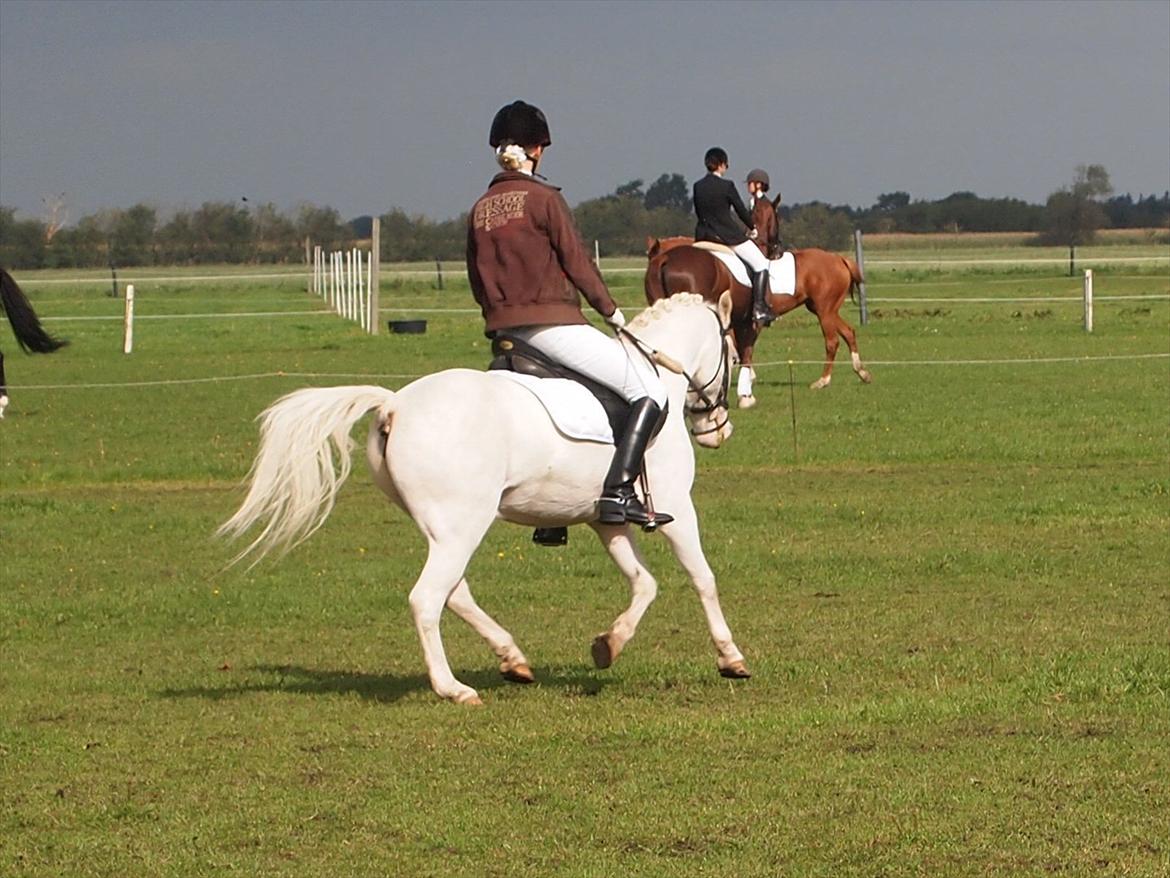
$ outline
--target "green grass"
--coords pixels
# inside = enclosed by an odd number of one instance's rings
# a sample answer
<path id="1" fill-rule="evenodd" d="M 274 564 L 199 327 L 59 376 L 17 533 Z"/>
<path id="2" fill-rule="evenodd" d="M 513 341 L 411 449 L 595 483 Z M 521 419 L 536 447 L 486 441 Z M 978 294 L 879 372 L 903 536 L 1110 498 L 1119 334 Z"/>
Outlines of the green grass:
<path id="1" fill-rule="evenodd" d="M 831 389 L 811 393 L 823 348 L 810 315 L 786 316 L 760 342 L 759 407 L 732 413 L 737 433 L 720 451 L 700 450 L 696 501 L 728 621 L 756 676 L 735 684 L 717 677 L 698 602 L 659 538 L 641 540 L 661 593 L 614 668 L 593 670 L 587 644 L 626 604 L 626 587 L 586 529 L 575 528 L 565 549 L 537 549 L 521 527 L 495 526 L 468 571 L 479 601 L 513 632 L 536 668 L 538 685 L 518 688 L 499 680 L 490 651 L 456 619 L 443 626 L 452 668 L 488 702 L 478 711 L 437 702 L 429 688 L 405 598 L 425 553 L 415 528 L 356 470 L 327 526 L 284 560 L 225 571 L 232 550 L 209 535 L 234 510 L 256 443 L 254 416 L 279 394 L 300 386 L 374 380 L 280 375 L 214 383 L 36 389 L 28 385 L 116 384 L 287 372 L 377 376 L 391 388 L 438 367 L 483 365 L 487 350 L 464 285 L 387 284 L 382 305 L 429 318 L 427 335 L 369 337 L 330 315 L 139 321 L 134 355 L 122 356 L 118 321 L 50 322 L 73 345 L 52 357 L 21 357 L 7 340 L 13 403 L 0 427 L 2 594 L 0 613 L 0 873 L 27 876 L 169 875 L 636 876 L 1166 875 L 1170 853 L 1170 359 L 929 365 L 927 361 L 1098 358 L 1170 353 L 1170 300 L 1154 298 L 1099 303 L 1094 334 L 1083 333 L 1077 303 L 881 302 L 884 297 L 977 299 L 1076 295 L 1080 282 L 1053 272 L 965 271 L 909 277 L 873 272 L 873 320 L 859 334 L 876 383 L 862 387 L 842 360 Z M 139 315 L 313 310 L 293 280 L 145 285 Z M 118 315 L 121 304 L 96 288 L 29 284 L 36 306 L 46 317 Z M 1167 272 L 1126 269 L 1098 274 L 1097 296 L 1170 294 Z M 640 277 L 615 275 L 613 290 L 629 314 L 640 300 Z"/>

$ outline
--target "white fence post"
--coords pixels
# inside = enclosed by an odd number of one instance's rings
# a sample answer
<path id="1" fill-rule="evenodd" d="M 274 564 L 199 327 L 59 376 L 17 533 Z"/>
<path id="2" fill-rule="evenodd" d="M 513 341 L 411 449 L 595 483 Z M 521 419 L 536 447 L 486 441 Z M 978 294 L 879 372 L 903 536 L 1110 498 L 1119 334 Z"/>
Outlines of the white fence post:
<path id="1" fill-rule="evenodd" d="M 374 217 L 372 228 L 371 254 L 369 274 L 370 306 L 370 334 L 378 334 L 380 318 L 379 314 L 380 298 L 380 217 Z"/>
<path id="2" fill-rule="evenodd" d="M 332 254 L 333 267 L 333 279 L 331 297 L 331 305 L 336 311 L 339 307 L 341 290 L 340 264 L 339 261 L 340 255 L 339 251 Z"/>
<path id="3" fill-rule="evenodd" d="M 1084 327 L 1087 332 L 1093 332 L 1093 273 L 1091 269 L 1084 269 L 1084 276 L 1083 286 L 1084 294 Z"/>
<path id="4" fill-rule="evenodd" d="M 123 350 L 124 354 L 131 354 L 133 345 L 134 297 L 135 293 L 133 284 L 129 284 L 126 288 L 125 296 L 124 327 Z"/>
<path id="5" fill-rule="evenodd" d="M 357 312 L 356 316 L 362 328 L 367 331 L 368 308 L 366 306 L 366 294 L 365 281 L 363 269 L 363 258 L 362 251 L 355 249 L 355 264 L 356 284 L 358 293 L 357 298 Z"/>
<path id="6" fill-rule="evenodd" d="M 319 256 L 322 265 L 320 275 L 321 294 L 328 302 L 331 309 L 341 317 L 358 323 L 366 333 L 377 334 L 377 299 L 376 294 L 377 272 L 374 255 L 355 247 L 345 251 L 335 251 L 328 254 L 328 274 L 325 273 L 323 251 Z"/>

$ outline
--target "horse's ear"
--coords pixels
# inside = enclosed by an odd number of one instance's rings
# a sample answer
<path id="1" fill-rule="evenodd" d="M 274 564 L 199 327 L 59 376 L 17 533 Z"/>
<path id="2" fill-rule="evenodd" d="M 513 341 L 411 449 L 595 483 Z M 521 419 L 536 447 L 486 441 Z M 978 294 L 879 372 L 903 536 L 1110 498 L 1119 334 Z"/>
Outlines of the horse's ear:
<path id="1" fill-rule="evenodd" d="M 720 321 L 723 326 L 728 326 L 730 323 L 733 306 L 732 292 L 729 288 L 720 296 L 717 307 L 717 311 Z"/>
<path id="2" fill-rule="evenodd" d="M 776 196 L 772 201 L 773 208 L 778 208 L 781 202 L 782 198 L 782 194 L 778 192 Z"/>
<path id="3" fill-rule="evenodd" d="M 653 236 L 647 236 L 646 241 L 646 251 L 648 256 L 653 256 L 660 246 L 660 239 Z"/>

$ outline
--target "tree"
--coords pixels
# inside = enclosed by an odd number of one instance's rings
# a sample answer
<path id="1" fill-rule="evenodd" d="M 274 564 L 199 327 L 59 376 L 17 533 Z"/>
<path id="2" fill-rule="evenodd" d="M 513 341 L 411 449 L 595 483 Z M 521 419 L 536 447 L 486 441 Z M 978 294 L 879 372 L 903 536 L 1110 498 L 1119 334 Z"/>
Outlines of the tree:
<path id="1" fill-rule="evenodd" d="M 268 201 L 252 208 L 254 237 L 253 246 L 253 261 L 259 263 L 274 263 L 303 258 L 303 239 L 298 239 L 293 223 L 280 212 L 276 205 Z"/>
<path id="2" fill-rule="evenodd" d="M 337 249 L 352 238 L 351 230 L 341 222 L 340 215 L 336 209 L 328 207 L 320 207 L 310 204 L 299 205 L 295 227 L 300 240 L 309 237 L 313 245 L 321 245 L 325 251 Z"/>
<path id="3" fill-rule="evenodd" d="M 126 211 L 115 211 L 109 231 L 110 255 L 115 264 L 125 266 L 146 264 L 152 261 L 155 229 L 157 218 L 155 209 L 139 203 Z"/>
<path id="4" fill-rule="evenodd" d="M 830 209 L 827 205 L 816 202 L 794 208 L 790 220 L 781 226 L 781 235 L 787 246 L 798 248 L 815 247 L 830 250 L 845 250 L 849 248 L 852 232 L 852 224 L 848 215 L 842 211 Z"/>
<path id="5" fill-rule="evenodd" d="M 1107 223 L 1107 217 L 1101 201 L 1113 192 L 1107 171 L 1102 165 L 1078 165 L 1072 185 L 1051 194 L 1047 201 L 1042 239 L 1045 243 L 1066 245 L 1070 248 L 1089 243 L 1094 239 L 1097 230 Z"/>
<path id="6" fill-rule="evenodd" d="M 891 193 L 886 193 L 879 195 L 878 199 L 873 209 L 875 212 L 884 213 L 889 213 L 908 206 L 910 202 L 910 194 L 904 191 L 898 191 Z"/>
<path id="7" fill-rule="evenodd" d="M 195 261 L 195 249 L 194 234 L 191 228 L 191 214 L 187 211 L 179 211 L 157 231 L 157 239 L 160 249 L 160 260 L 166 263 L 181 264 L 190 264 Z"/>
<path id="8" fill-rule="evenodd" d="M 45 228 L 46 244 L 51 244 L 54 236 L 66 223 L 68 219 L 68 210 L 65 192 L 42 198 L 42 203 L 45 207 Z"/>
<path id="9" fill-rule="evenodd" d="M 647 190 L 644 200 L 644 205 L 647 210 L 654 210 L 658 208 L 665 208 L 687 212 L 691 211 L 691 196 L 685 179 L 682 175 L 675 173 L 670 175 L 663 173 Z"/>
<path id="10" fill-rule="evenodd" d="M 618 186 L 614 194 L 617 198 L 622 199 L 627 198 L 639 201 L 643 201 L 645 196 L 642 190 L 643 182 L 641 179 L 637 179 Z"/>
<path id="11" fill-rule="evenodd" d="M 45 265 L 45 227 L 39 220 L 15 220 L 15 208 L 0 207 L 0 264 L 7 268 L 39 268 Z"/>
<path id="12" fill-rule="evenodd" d="M 250 253 L 253 234 L 253 222 L 248 210 L 239 204 L 231 202 L 206 202 L 191 216 L 191 227 L 198 261 L 240 263 L 246 261 Z"/>

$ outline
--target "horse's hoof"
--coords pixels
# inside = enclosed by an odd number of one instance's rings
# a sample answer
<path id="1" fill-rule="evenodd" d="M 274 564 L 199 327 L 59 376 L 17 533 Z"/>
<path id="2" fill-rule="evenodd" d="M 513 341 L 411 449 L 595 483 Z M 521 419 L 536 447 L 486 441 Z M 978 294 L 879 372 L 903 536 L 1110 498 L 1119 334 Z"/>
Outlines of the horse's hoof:
<path id="1" fill-rule="evenodd" d="M 810 384 L 810 389 L 815 390 L 822 389 L 829 386 L 831 379 L 821 378 Z"/>
<path id="2" fill-rule="evenodd" d="M 611 649 L 608 633 L 597 636 L 592 643 L 591 650 L 592 658 L 596 667 L 600 669 L 605 669 L 611 666 L 614 659 L 614 655 Z"/>
<path id="3" fill-rule="evenodd" d="M 514 683 L 529 684 L 535 682 L 535 678 L 529 666 L 524 663 L 519 663 L 511 665 L 505 663 L 501 663 L 500 672 L 504 679 Z"/>
<path id="4" fill-rule="evenodd" d="M 747 679 L 751 677 L 751 674 L 743 660 L 737 660 L 724 667 L 719 668 L 719 672 L 722 677 L 733 679 Z"/>
<path id="5" fill-rule="evenodd" d="M 872 383 L 872 375 L 867 370 L 863 370 L 858 373 L 858 376 L 862 382 L 867 384 Z"/>
<path id="6" fill-rule="evenodd" d="M 479 695 L 473 689 L 468 692 L 459 694 L 452 699 L 455 703 L 468 706 L 483 706 L 483 702 Z"/>
<path id="7" fill-rule="evenodd" d="M 748 396 L 738 396 L 738 407 L 744 409 L 750 408 L 756 405 L 757 401 L 753 394 Z"/>

